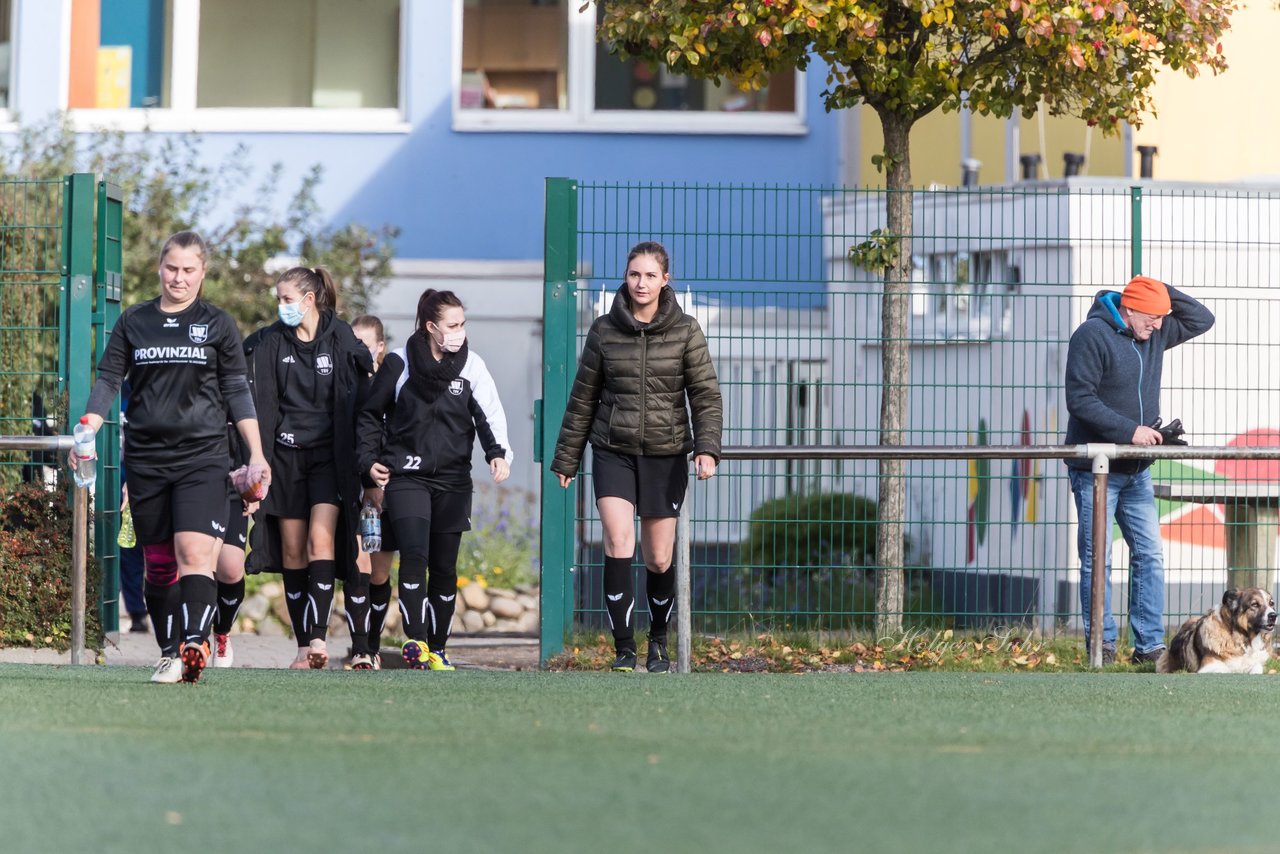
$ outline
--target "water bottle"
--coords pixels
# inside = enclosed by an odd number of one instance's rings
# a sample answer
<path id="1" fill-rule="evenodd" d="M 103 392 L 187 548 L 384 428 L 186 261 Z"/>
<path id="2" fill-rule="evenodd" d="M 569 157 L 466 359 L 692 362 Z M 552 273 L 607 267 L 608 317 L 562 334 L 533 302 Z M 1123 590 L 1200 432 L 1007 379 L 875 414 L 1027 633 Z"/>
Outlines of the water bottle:
<path id="1" fill-rule="evenodd" d="M 74 445 L 73 452 L 73 474 L 76 487 L 92 487 L 96 480 L 97 455 L 96 450 L 96 431 L 90 426 L 88 416 L 81 416 L 80 423 L 73 428 Z"/>
<path id="2" fill-rule="evenodd" d="M 370 500 L 366 500 L 360 518 L 360 530 L 363 550 L 370 553 L 381 551 L 381 522 L 379 513 Z"/>
<path id="3" fill-rule="evenodd" d="M 122 548 L 132 548 L 136 546 L 136 533 L 129 504 L 125 504 L 121 510 L 121 522 L 118 534 L 117 541 L 118 546 Z"/>

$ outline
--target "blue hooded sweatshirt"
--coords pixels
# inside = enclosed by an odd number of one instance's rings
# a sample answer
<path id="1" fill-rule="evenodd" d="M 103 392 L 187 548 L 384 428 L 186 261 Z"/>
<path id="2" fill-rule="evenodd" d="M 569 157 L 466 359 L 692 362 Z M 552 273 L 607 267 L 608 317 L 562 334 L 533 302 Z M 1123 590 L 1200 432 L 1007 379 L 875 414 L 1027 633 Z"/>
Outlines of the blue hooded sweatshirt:
<path id="1" fill-rule="evenodd" d="M 1094 442 L 1129 444 L 1139 425 L 1151 426 L 1160 415 L 1159 400 L 1164 352 L 1211 329 L 1215 317 L 1204 305 L 1168 285 L 1172 312 L 1164 318 L 1162 326 L 1144 342 L 1137 341 L 1119 314 L 1121 292 L 1100 291 L 1087 317 L 1070 338 L 1065 375 L 1066 405 L 1069 413 L 1065 441 L 1068 445 Z M 1112 471 L 1132 473 L 1149 466 L 1150 460 L 1117 460 L 1112 463 Z M 1089 470 L 1092 462 L 1082 459 L 1066 460 L 1069 468 Z"/>

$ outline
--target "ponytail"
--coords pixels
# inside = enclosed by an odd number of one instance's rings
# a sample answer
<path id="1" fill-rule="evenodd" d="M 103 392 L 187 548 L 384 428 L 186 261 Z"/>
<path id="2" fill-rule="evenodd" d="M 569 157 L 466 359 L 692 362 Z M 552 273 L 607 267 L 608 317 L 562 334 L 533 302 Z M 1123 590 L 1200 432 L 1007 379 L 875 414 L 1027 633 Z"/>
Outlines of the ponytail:
<path id="1" fill-rule="evenodd" d="M 423 292 L 418 301 L 416 323 L 416 330 L 424 330 L 428 322 L 438 323 L 445 308 L 450 307 L 464 308 L 462 303 L 453 291 L 441 291 L 429 288 Z"/>
<path id="2" fill-rule="evenodd" d="M 297 266 L 289 269 L 279 279 L 277 284 L 291 283 L 296 285 L 302 294 L 314 293 L 318 312 L 336 311 L 336 287 L 329 271 L 324 266 L 308 267 Z"/>

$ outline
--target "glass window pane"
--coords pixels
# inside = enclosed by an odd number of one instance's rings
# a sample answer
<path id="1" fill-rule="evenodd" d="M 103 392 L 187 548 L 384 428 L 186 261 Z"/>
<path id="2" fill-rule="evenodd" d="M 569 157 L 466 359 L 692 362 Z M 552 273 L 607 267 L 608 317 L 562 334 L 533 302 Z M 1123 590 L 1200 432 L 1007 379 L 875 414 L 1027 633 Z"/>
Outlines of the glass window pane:
<path id="1" fill-rule="evenodd" d="M 12 0 L 0 0 L 0 109 L 8 109 L 10 101 L 9 94 L 10 90 L 12 45 L 11 25 L 12 17 Z"/>
<path id="2" fill-rule="evenodd" d="M 527 109 L 562 110 L 567 108 L 567 18 L 565 4 L 557 0 L 464 0 L 461 100 L 462 109 Z"/>
<path id="3" fill-rule="evenodd" d="M 167 106 L 166 95 L 168 72 L 168 16 L 171 0 L 74 0 L 72 7 L 70 67 L 68 105 L 72 108 L 143 108 Z M 7 27 L 9 2 L 4 2 L 3 18 Z"/>
<path id="4" fill-rule="evenodd" d="M 664 66 L 653 70 L 645 63 L 634 60 L 622 61 L 610 54 L 605 43 L 596 42 L 595 108 L 599 110 L 633 110 L 731 112 L 795 112 L 795 78 L 793 70 L 778 74 L 760 91 L 742 91 L 732 84 L 723 81 L 719 87 L 709 81 L 697 80 L 671 73 Z M 597 21 L 603 18 L 603 8 L 598 6 Z"/>
<path id="5" fill-rule="evenodd" d="M 709 81 L 693 79 L 669 72 L 665 67 L 650 69 L 645 63 L 633 60 L 623 62 L 608 53 L 607 48 L 598 45 L 595 74 L 595 108 L 599 110 L 697 111 L 704 112 L 793 112 L 795 108 L 794 72 L 788 71 L 774 76 L 769 85 L 758 91 L 742 91 L 726 81 L 717 87 Z"/>
<path id="6" fill-rule="evenodd" d="M 281 108 L 389 108 L 398 106 L 399 40 L 399 0 L 269 0 L 219 0 L 201 4 L 197 96 L 198 107 Z"/>

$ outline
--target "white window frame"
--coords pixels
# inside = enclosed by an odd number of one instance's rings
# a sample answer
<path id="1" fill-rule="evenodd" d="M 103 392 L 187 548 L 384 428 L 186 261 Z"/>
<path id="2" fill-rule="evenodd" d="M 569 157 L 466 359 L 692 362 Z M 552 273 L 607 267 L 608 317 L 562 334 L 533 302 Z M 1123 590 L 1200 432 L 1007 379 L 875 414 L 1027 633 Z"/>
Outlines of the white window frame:
<path id="1" fill-rule="evenodd" d="M 795 71 L 795 112 L 763 112 L 733 113 L 647 110 L 595 110 L 595 5 L 579 14 L 580 0 L 565 0 L 564 5 L 568 19 L 567 42 L 567 110 L 462 109 L 461 104 L 463 0 L 453 0 L 453 50 L 451 73 L 452 127 L 455 132 L 557 132 L 677 134 L 789 135 L 798 136 L 808 134 L 805 112 L 805 71 Z"/>
<path id="2" fill-rule="evenodd" d="M 105 128 L 127 131 L 202 132 L 352 133 L 408 133 L 411 129 L 404 113 L 408 92 L 407 62 L 410 0 L 400 0 L 400 36 L 397 93 L 399 107 L 356 109 L 293 108 L 197 108 L 200 9 L 202 0 L 174 0 L 171 38 L 173 47 L 169 72 L 170 106 L 163 108 L 94 109 L 88 108 L 68 109 L 68 86 L 70 63 L 69 36 L 71 1 L 63 0 L 64 29 L 60 105 L 77 131 Z"/>

